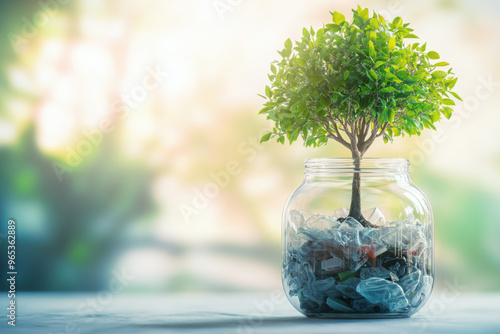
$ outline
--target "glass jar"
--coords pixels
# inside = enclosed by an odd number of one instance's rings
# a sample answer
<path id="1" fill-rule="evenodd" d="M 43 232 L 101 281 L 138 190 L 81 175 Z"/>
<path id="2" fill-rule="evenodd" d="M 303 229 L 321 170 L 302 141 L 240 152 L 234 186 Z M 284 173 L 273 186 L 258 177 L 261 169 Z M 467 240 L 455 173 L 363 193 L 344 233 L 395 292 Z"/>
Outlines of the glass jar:
<path id="1" fill-rule="evenodd" d="M 357 169 L 352 159 L 308 159 L 305 163 L 305 179 L 288 200 L 283 212 L 282 259 L 282 279 L 285 292 L 289 300 L 298 311 L 310 317 L 353 318 L 370 318 L 409 317 L 420 309 L 428 299 L 432 290 L 434 273 L 433 254 L 433 219 L 431 207 L 425 195 L 412 182 L 409 175 L 409 161 L 404 159 L 363 159 Z M 353 177 L 360 181 L 360 203 L 362 216 L 350 217 L 350 211 L 353 189 Z"/>

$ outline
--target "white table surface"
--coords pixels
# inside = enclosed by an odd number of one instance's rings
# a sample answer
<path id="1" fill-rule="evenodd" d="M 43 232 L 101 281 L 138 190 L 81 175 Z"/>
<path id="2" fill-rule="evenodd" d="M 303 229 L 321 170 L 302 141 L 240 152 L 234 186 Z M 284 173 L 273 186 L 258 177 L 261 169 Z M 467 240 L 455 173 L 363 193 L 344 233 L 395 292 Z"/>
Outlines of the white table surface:
<path id="1" fill-rule="evenodd" d="M 141 294 L 113 295 L 93 293 L 18 293 L 17 298 L 17 312 L 16 327 L 8 326 L 6 314 L 7 297 L 4 291 L 0 297 L 3 312 L 0 324 L 0 333 L 173 333 L 203 333 L 232 334 L 275 333 L 385 333 L 500 333 L 500 294 L 464 295 L 455 296 L 436 293 L 422 310 L 412 317 L 404 319 L 355 320 L 315 319 L 306 318 L 299 313 L 285 300 L 281 293 L 244 294 L 162 295 Z"/>

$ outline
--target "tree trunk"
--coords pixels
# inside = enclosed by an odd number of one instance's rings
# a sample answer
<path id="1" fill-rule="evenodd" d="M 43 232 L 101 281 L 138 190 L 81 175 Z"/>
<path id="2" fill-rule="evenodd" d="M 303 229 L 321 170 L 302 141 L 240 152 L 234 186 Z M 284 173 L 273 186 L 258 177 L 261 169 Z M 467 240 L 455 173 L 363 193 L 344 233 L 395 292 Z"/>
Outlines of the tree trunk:
<path id="1" fill-rule="evenodd" d="M 353 154 L 354 164 L 354 169 L 352 185 L 351 203 L 350 207 L 349 216 L 355 219 L 364 225 L 365 220 L 361 212 L 361 176 L 359 172 L 360 170 L 361 158 L 359 155 Z"/>

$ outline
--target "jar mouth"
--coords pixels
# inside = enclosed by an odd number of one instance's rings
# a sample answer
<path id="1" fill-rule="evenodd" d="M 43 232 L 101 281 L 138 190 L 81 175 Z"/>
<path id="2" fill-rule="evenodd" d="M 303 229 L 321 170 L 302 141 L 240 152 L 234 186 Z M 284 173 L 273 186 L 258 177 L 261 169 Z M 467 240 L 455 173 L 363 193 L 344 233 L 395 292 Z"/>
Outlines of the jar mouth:
<path id="1" fill-rule="evenodd" d="M 409 169 L 410 163 L 408 159 L 398 158 L 364 158 L 361 160 L 359 169 L 355 167 L 354 159 L 350 158 L 312 158 L 305 160 L 305 173 L 308 174 L 352 173 L 371 174 L 384 174 L 388 173 L 393 174 L 409 174 Z"/>

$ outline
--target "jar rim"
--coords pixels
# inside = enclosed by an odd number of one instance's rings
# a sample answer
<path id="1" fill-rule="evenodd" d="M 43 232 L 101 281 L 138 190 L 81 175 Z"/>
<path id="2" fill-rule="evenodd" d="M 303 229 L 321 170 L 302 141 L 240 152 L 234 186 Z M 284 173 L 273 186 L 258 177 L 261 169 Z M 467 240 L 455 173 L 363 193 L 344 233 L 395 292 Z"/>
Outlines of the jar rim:
<path id="1" fill-rule="evenodd" d="M 311 158 L 305 160 L 305 170 L 306 174 L 318 174 L 341 173 L 387 173 L 408 174 L 410 163 L 408 159 L 400 158 L 365 158 L 361 159 L 359 169 L 355 166 L 353 158 L 348 158 Z"/>

